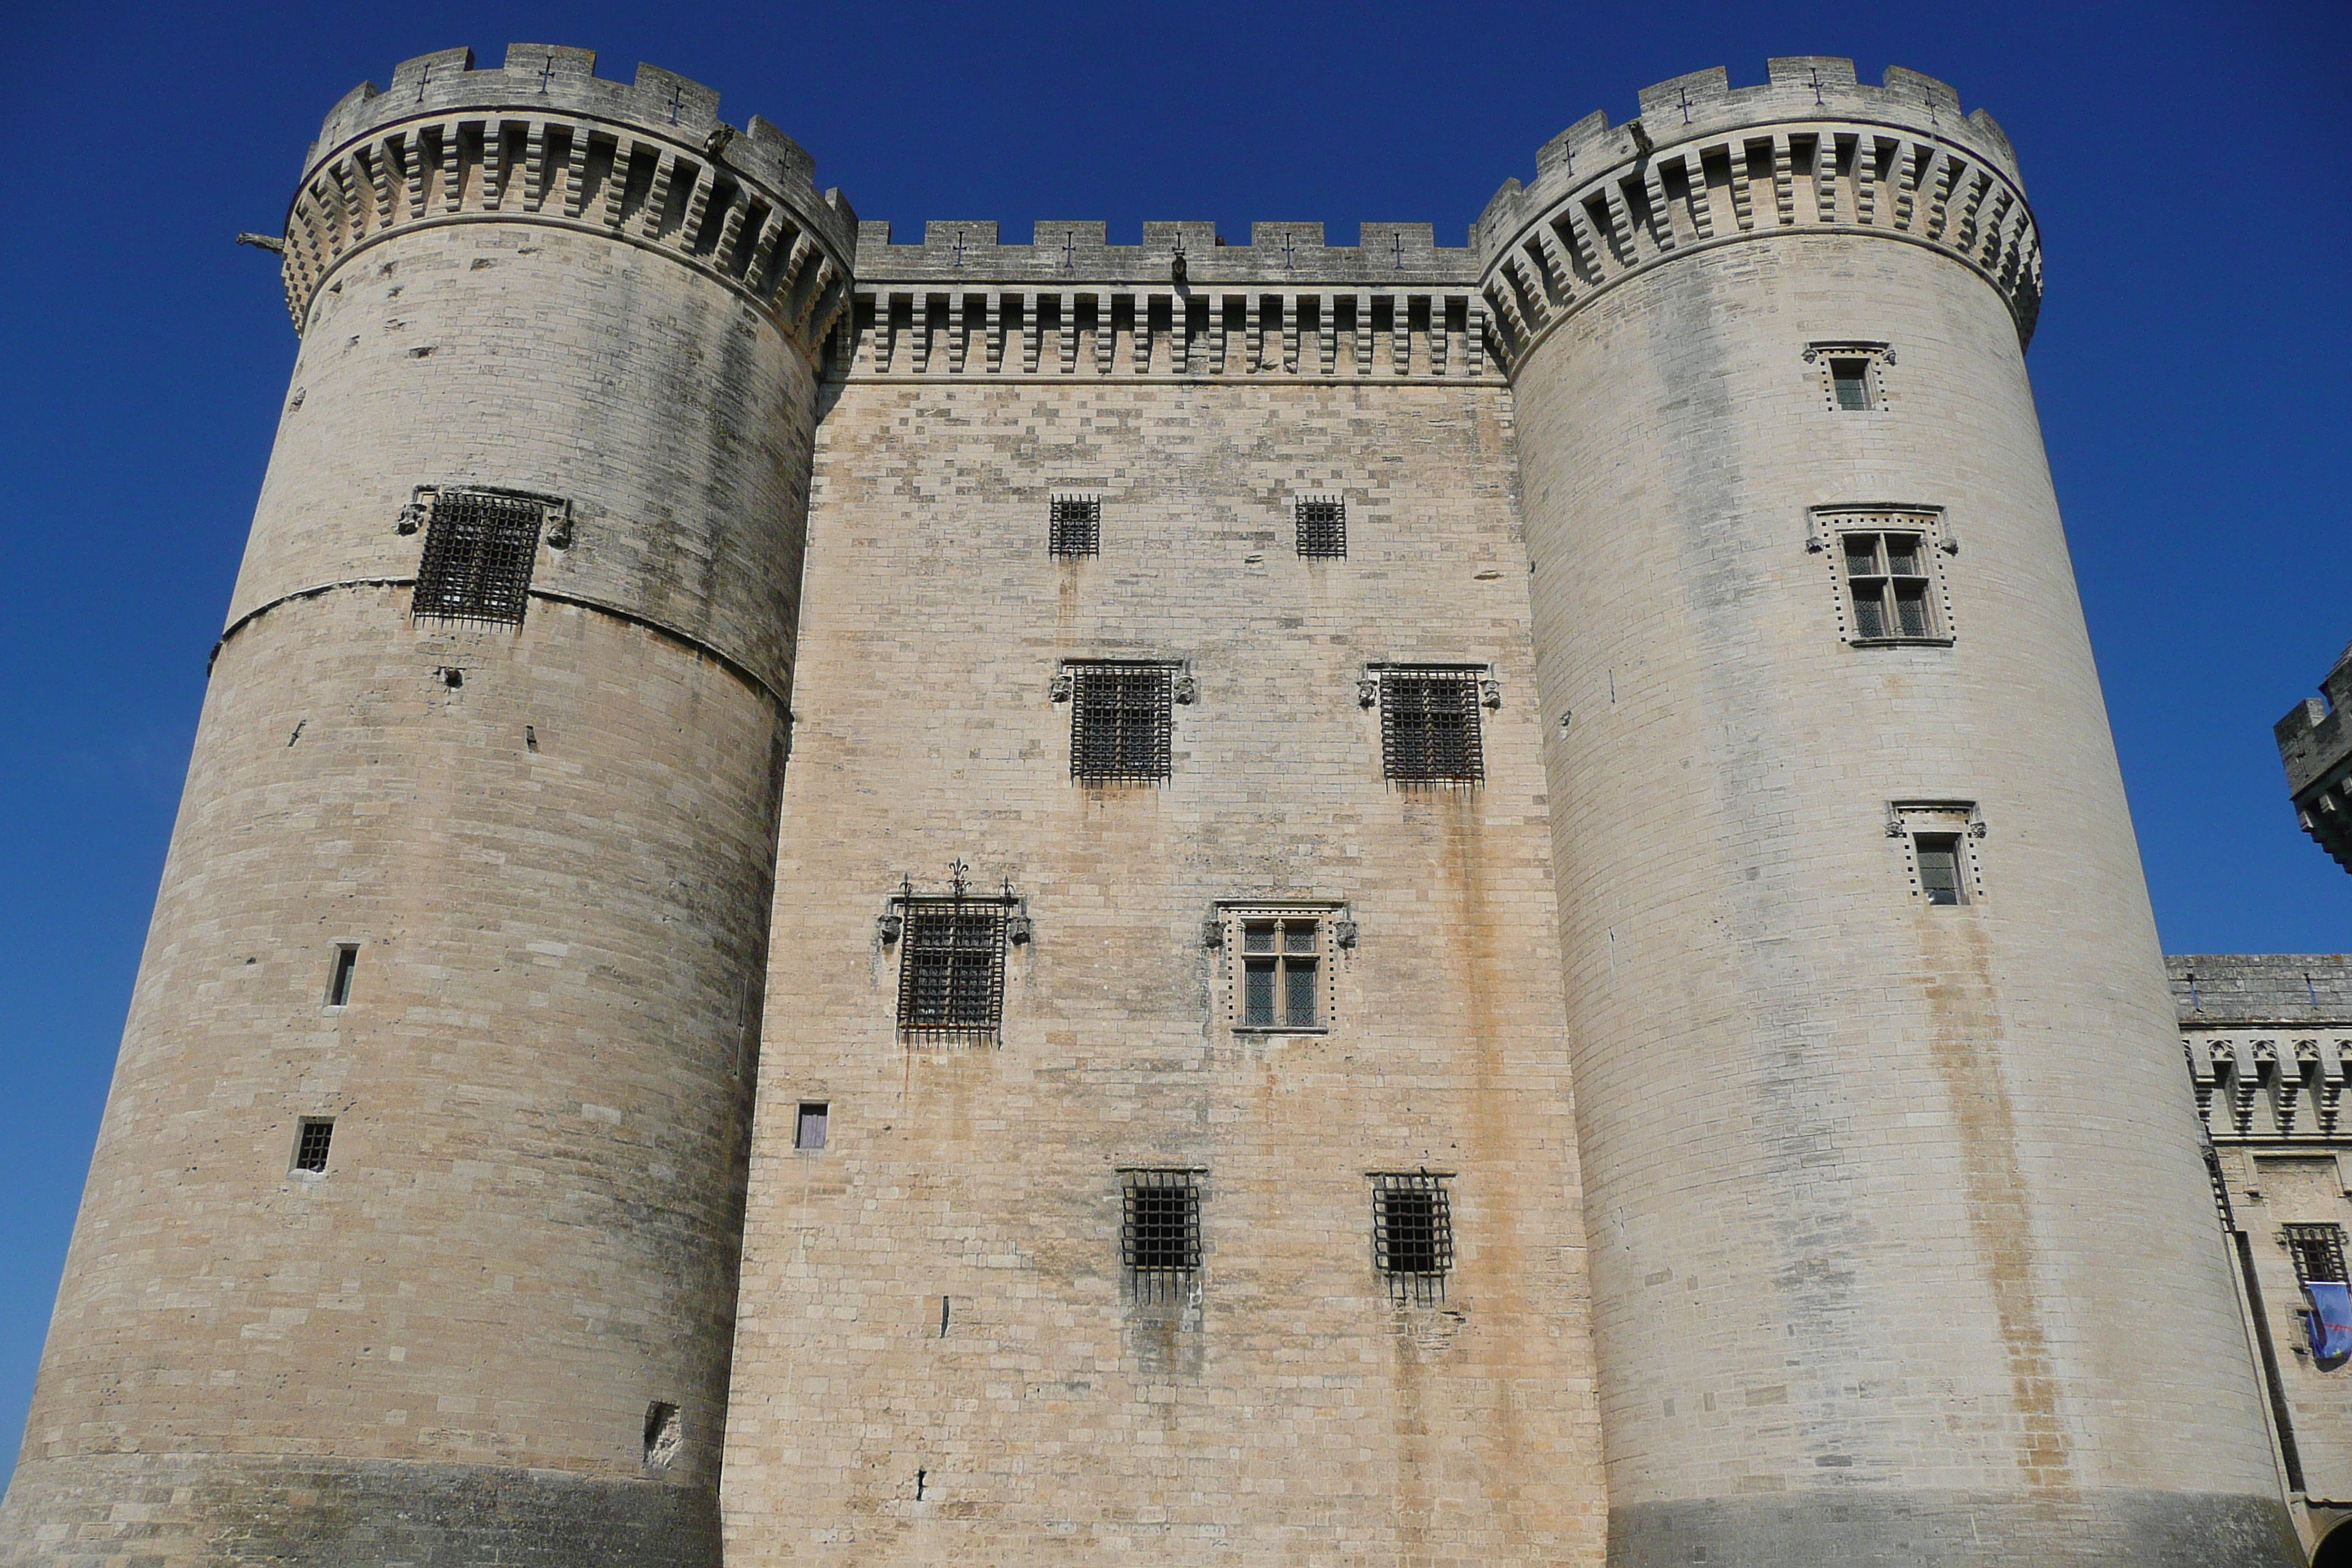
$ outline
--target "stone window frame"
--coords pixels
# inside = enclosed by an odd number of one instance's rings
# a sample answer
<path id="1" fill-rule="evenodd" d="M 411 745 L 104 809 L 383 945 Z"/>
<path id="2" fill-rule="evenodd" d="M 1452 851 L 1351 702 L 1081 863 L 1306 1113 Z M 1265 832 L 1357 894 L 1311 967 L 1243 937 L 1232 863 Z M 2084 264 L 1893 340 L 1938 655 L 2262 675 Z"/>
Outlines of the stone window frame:
<path id="1" fill-rule="evenodd" d="M 1855 648 L 1913 647 L 1947 647 L 1956 645 L 1958 628 L 1946 562 L 1959 552 L 1958 538 L 1943 507 L 1914 503 L 1874 502 L 1818 505 L 1808 509 L 1806 549 L 1823 559 L 1840 643 Z M 1930 613 L 1934 623 L 1930 635 L 1862 637 L 1856 627 L 1843 540 L 1850 534 L 1915 533 L 1921 536 Z"/>
<path id="2" fill-rule="evenodd" d="M 404 538 L 422 531 L 425 536 L 413 584 L 410 616 L 413 621 L 519 629 L 524 621 L 541 549 L 562 552 L 572 543 L 572 501 L 567 498 L 491 485 L 444 483 L 415 486 L 396 520 L 395 531 Z M 463 500 L 503 507 L 536 507 L 539 515 L 529 549 L 524 552 L 520 576 L 512 584 L 512 606 L 426 603 L 436 541 L 436 520 L 445 502 Z"/>
<path id="3" fill-rule="evenodd" d="M 1901 843 L 1907 893 L 1913 902 L 1937 909 L 1969 908 L 1985 902 L 1987 895 L 1979 843 L 1986 837 L 1989 830 L 1976 801 L 1913 799 L 1888 802 L 1885 836 Z M 1957 851 L 1960 897 L 1957 905 L 1931 904 L 1922 879 L 1918 851 L 1921 838 L 1941 839 L 1950 837 Z"/>
<path id="4" fill-rule="evenodd" d="M 1190 658 L 1181 658 L 1068 657 L 1059 660 L 1048 691 L 1049 702 L 1070 705 L 1071 781 L 1077 785 L 1099 788 L 1125 785 L 1158 786 L 1172 782 L 1175 736 L 1173 709 L 1194 704 L 1198 697 L 1198 685 Z M 1157 773 L 1138 773 L 1111 776 L 1082 772 L 1078 687 L 1083 672 L 1098 669 L 1162 671 L 1168 676 L 1169 715 L 1161 739 L 1165 741 L 1165 763 Z"/>
<path id="5" fill-rule="evenodd" d="M 1347 900 L 1247 899 L 1215 901 L 1203 929 L 1204 943 L 1220 953 L 1216 987 L 1222 995 L 1223 1025 L 1234 1035 L 1254 1037 L 1329 1035 L 1339 1026 L 1338 973 L 1342 954 L 1352 953 L 1359 941 L 1359 928 Z M 1246 928 L 1253 923 L 1316 921 L 1317 1022 L 1310 1026 L 1285 1024 L 1255 1025 L 1245 1022 Z"/>
<path id="6" fill-rule="evenodd" d="M 1399 677 L 1442 677 L 1475 680 L 1478 709 L 1487 713 L 1498 711 L 1502 704 L 1502 681 L 1493 662 L 1430 660 L 1369 660 L 1358 673 L 1357 690 L 1359 707 L 1378 711 L 1381 721 L 1381 751 L 1384 784 L 1393 788 L 1483 788 L 1486 782 L 1485 742 L 1488 726 L 1482 717 L 1478 722 L 1471 773 L 1436 777 L 1398 774 L 1394 770 L 1394 749 L 1391 731 L 1392 717 L 1384 700 L 1389 679 Z"/>
<path id="7" fill-rule="evenodd" d="M 1806 363 L 1816 366 L 1823 410 L 1844 416 L 1879 415 L 1890 412 L 1895 395 L 1886 370 L 1897 364 L 1895 349 L 1885 342 L 1864 340 L 1824 340 L 1809 343 L 1801 355 Z M 1862 360 L 1864 365 L 1864 384 L 1868 405 L 1859 409 L 1844 406 L 1839 402 L 1834 362 Z"/>

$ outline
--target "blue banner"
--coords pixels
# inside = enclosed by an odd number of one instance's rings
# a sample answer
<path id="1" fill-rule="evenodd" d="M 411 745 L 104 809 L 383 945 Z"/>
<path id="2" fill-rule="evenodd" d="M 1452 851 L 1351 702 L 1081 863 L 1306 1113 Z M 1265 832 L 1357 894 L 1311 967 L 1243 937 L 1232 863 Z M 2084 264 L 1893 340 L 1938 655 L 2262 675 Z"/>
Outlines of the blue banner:
<path id="1" fill-rule="evenodd" d="M 2306 1315 L 2306 1323 L 2312 1352 L 2320 1360 L 2337 1360 L 2352 1354 L 2352 1287 L 2343 1282 L 2314 1281 L 2305 1285 L 2315 1310 Z"/>

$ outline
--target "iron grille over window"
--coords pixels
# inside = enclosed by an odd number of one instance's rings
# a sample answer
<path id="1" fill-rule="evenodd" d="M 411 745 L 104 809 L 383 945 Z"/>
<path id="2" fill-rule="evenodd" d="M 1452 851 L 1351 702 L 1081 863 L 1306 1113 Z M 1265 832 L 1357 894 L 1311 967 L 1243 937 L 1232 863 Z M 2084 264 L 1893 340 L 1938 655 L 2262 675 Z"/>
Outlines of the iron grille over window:
<path id="1" fill-rule="evenodd" d="M 320 1174 L 326 1170 L 333 1127 L 332 1119 L 304 1119 L 299 1125 L 294 1168 L 299 1171 Z"/>
<path id="2" fill-rule="evenodd" d="M 1916 533 L 1843 533 L 1841 541 L 1854 617 L 1854 636 L 1857 640 L 1933 637 L 1937 635 L 1925 539 Z"/>
<path id="3" fill-rule="evenodd" d="M 2284 1226 L 2287 1245 L 2299 1283 L 2347 1282 L 2344 1247 L 2344 1231 L 2333 1224 L 2292 1224 Z"/>
<path id="4" fill-rule="evenodd" d="M 1049 523 L 1049 553 L 1055 556 L 1095 556 L 1098 553 L 1101 504 L 1098 499 L 1087 497 L 1058 497 L 1051 500 Z"/>
<path id="5" fill-rule="evenodd" d="M 411 610 L 415 619 L 515 626 L 523 622 L 541 529 L 550 503 L 544 500 L 472 490 L 442 489 L 431 496 L 425 543 Z"/>
<path id="6" fill-rule="evenodd" d="M 1121 1172 L 1123 1194 L 1121 1237 L 1122 1264 L 1134 1293 L 1147 1298 L 1186 1282 L 1201 1265 L 1199 1173 L 1187 1169 L 1138 1169 Z"/>
<path id="7" fill-rule="evenodd" d="M 1427 1303 L 1443 1299 L 1444 1278 L 1452 1267 L 1453 1248 L 1449 1197 L 1444 1175 L 1424 1173 L 1374 1174 L 1374 1250 L 1376 1266 L 1386 1279 L 1393 1300 Z"/>
<path id="8" fill-rule="evenodd" d="M 919 1038 L 994 1042 L 1002 1017 L 1006 929 L 1010 900 L 989 898 L 904 896 L 898 900 L 903 918 L 898 1026 L 904 1034 Z"/>
<path id="9" fill-rule="evenodd" d="M 1176 670 L 1171 665 L 1097 663 L 1070 666 L 1072 710 L 1071 772 L 1075 779 L 1102 782 L 1150 782 L 1171 777 L 1171 726 Z"/>
<path id="10" fill-rule="evenodd" d="M 1484 780 L 1480 719 L 1481 694 L 1477 672 L 1468 670 L 1426 669 L 1384 671 L 1379 676 L 1385 776 L 1392 782 L 1476 784 Z"/>
<path id="11" fill-rule="evenodd" d="M 1345 500 L 1336 497 L 1298 498 L 1294 503 L 1297 555 L 1308 558 L 1343 558 L 1347 555 Z"/>

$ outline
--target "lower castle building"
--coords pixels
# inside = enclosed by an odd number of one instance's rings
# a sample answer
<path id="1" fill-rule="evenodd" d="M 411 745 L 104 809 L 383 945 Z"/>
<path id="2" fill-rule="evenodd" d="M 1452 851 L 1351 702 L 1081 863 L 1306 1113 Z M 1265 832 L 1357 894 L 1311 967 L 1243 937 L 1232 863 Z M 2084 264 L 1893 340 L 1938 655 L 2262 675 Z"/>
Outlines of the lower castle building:
<path id="1" fill-rule="evenodd" d="M 2042 268 L 2016 157 L 1996 122 L 1930 78 L 1806 57 L 1737 89 L 1717 68 L 1649 88 L 1625 125 L 1592 114 L 1542 148 L 1454 249 L 1423 225 L 1263 224 L 1232 245 L 1207 224 L 1042 223 L 1019 245 L 985 222 L 865 223 L 772 124 L 726 125 L 709 89 L 653 68 L 607 82 L 584 50 L 517 44 L 495 69 L 458 49 L 410 60 L 331 110 L 277 240 L 300 348 L 206 706 L 0 1540 L 6 1564 L 885 1563 L 2296 1564 L 2352 1500 L 2352 1438 L 2327 1350 L 2346 1217 L 2336 1110 L 2352 1041 L 2345 959 L 2161 959 L 2024 368 Z"/>

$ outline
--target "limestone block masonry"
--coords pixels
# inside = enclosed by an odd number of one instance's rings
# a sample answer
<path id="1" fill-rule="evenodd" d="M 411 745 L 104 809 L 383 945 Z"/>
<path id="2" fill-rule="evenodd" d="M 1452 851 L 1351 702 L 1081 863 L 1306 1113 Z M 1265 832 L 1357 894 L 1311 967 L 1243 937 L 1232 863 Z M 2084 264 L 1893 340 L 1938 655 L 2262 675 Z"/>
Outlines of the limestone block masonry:
<path id="1" fill-rule="evenodd" d="M 1786 58 L 1748 89 L 1710 70 L 1645 90 L 1636 121 L 1572 126 L 1454 247 L 1423 224 L 1261 224 L 1238 246 L 1206 224 L 1039 222 L 1024 245 L 984 221 L 865 225 L 766 121 L 724 125 L 710 89 L 650 67 L 606 82 L 585 50 L 518 44 L 491 69 L 460 48 L 409 60 L 331 112 L 288 212 L 282 278 L 301 347 L 224 635 L 0 1537 L 5 1568 L 1019 1563 L 2200 1565 L 2301 1563 L 2245 1325 L 2024 371 L 2042 263 L 2016 162 L 1998 126 L 1929 78 Z"/>
<path id="2" fill-rule="evenodd" d="M 817 371 L 808 346 L 841 298 L 855 218 L 810 187 L 807 158 L 760 121 L 725 149 L 709 89 L 649 68 L 630 88 L 594 79 L 585 51 L 517 45 L 503 70 L 471 70 L 464 50 L 421 58 L 336 107 L 311 152 L 289 221 L 285 279 L 302 344 L 223 639 L 0 1540 L 8 1563 L 716 1563 L 718 1471 Z M 444 625 L 411 603 L 424 538 L 401 521 L 418 488 L 470 485 L 560 499 L 569 527 L 540 531 L 520 625 Z M 334 1122 L 324 1173 L 292 1171 L 303 1120 Z M 342 1005 L 329 992 L 341 946 L 356 950 Z"/>

